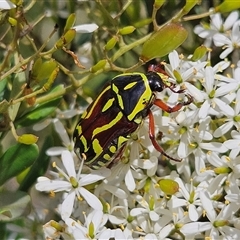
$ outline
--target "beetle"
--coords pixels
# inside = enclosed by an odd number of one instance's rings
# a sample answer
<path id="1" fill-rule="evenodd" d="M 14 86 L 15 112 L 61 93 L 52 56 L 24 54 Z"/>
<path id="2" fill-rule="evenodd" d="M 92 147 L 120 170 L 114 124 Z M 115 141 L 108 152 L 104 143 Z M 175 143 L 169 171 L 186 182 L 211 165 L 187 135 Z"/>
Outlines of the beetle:
<path id="1" fill-rule="evenodd" d="M 120 158 L 126 146 L 127 141 L 131 138 L 131 134 L 135 133 L 142 124 L 145 118 L 149 117 L 149 137 L 155 149 L 168 158 L 177 161 L 182 161 L 166 154 L 155 138 L 155 130 L 154 119 L 151 108 L 154 105 L 169 113 L 175 112 L 179 110 L 184 106 L 189 104 L 194 100 L 190 94 L 185 94 L 187 101 L 180 102 L 172 107 L 169 106 L 160 99 L 156 98 L 156 92 L 162 92 L 165 88 L 169 88 L 173 93 L 184 93 L 184 88 L 178 91 L 174 90 L 175 84 L 167 82 L 168 76 L 162 72 L 159 66 L 152 65 L 146 74 L 137 72 L 121 74 L 115 77 L 108 83 L 97 97 L 89 106 L 82 115 L 73 133 L 73 139 L 75 143 L 74 150 L 78 157 L 82 160 L 84 160 L 84 164 L 93 169 L 98 169 L 104 166 L 109 167 Z"/>

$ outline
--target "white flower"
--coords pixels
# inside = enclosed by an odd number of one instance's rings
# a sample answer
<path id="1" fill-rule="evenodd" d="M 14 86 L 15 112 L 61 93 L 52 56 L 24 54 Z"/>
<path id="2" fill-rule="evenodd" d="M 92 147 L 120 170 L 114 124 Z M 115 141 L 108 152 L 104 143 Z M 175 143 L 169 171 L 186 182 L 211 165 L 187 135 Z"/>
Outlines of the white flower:
<path id="1" fill-rule="evenodd" d="M 214 40 L 214 44 L 219 47 L 223 47 L 224 51 L 220 54 L 220 58 L 224 59 L 226 57 L 235 49 L 239 48 L 240 46 L 240 20 L 238 21 L 236 21 L 233 26 L 232 31 L 229 37 L 224 34 L 220 34 L 220 33 L 214 35 L 213 40 Z"/>
<path id="2" fill-rule="evenodd" d="M 190 220 L 192 221 L 196 221 L 199 219 L 200 215 L 198 210 L 197 207 L 201 205 L 201 203 L 199 199 L 199 189 L 193 186 L 193 181 L 189 184 L 184 183 L 180 178 L 176 178 L 175 181 L 178 182 L 179 186 L 179 194 L 180 192 L 184 199 L 178 197 L 173 195 L 171 199 L 168 203 L 168 205 L 170 208 L 171 209 L 177 209 L 177 208 L 185 206 L 188 210 L 188 215 Z"/>
<path id="3" fill-rule="evenodd" d="M 75 32 L 82 33 L 89 33 L 93 32 L 98 29 L 98 25 L 94 23 L 90 24 L 83 24 L 74 26 L 74 29 L 77 31 Z"/>
<path id="4" fill-rule="evenodd" d="M 240 159 L 239 157 L 231 159 L 230 157 L 224 155 L 220 157 L 219 157 L 217 153 L 213 152 L 207 155 L 207 158 L 209 162 L 210 163 L 215 167 L 220 169 L 220 167 L 222 171 L 226 170 L 220 174 L 222 175 L 226 175 L 229 180 L 232 181 L 236 181 L 239 177 L 240 179 Z M 218 183 L 219 185 L 219 180 Z"/>
<path id="5" fill-rule="evenodd" d="M 59 136 L 62 141 L 62 145 L 64 146 L 58 146 L 49 148 L 46 152 L 47 155 L 52 156 L 56 156 L 61 155 L 61 153 L 65 150 L 69 150 L 71 153 L 73 150 L 74 144 L 72 140 L 67 133 L 67 132 L 62 123 L 57 119 L 53 119 L 53 122 L 55 129 Z"/>
<path id="6" fill-rule="evenodd" d="M 101 239 L 100 237 L 101 233 L 105 233 L 105 239 L 107 239 L 111 238 L 111 234 L 109 234 L 109 231 L 104 226 L 106 222 L 104 221 L 103 216 L 103 212 L 99 210 L 93 210 L 86 218 L 84 223 L 82 224 L 81 224 L 70 218 L 66 218 L 65 223 L 67 224 L 68 228 L 68 232 L 72 234 L 75 240 L 76 239 Z M 106 236 L 106 232 L 107 234 L 109 236 Z"/>
<path id="7" fill-rule="evenodd" d="M 225 197 L 226 201 L 231 202 L 237 203 L 239 207 L 240 197 L 240 190 L 236 183 L 237 180 L 233 178 L 230 180 L 232 180 L 229 184 L 229 186 L 225 188 L 226 192 L 227 193 Z M 233 222 L 237 224 L 239 223 L 239 219 L 237 223 L 236 218 Z M 239 226 L 238 229 L 240 229 Z"/>
<path id="8" fill-rule="evenodd" d="M 70 235 L 66 232 L 64 231 L 66 226 L 63 222 L 59 223 L 53 220 L 50 221 L 43 225 L 43 230 L 45 238 L 46 239 L 61 239 L 62 236 L 65 239 L 69 238 L 70 240 Z"/>
<path id="9" fill-rule="evenodd" d="M 224 32 L 225 32 L 232 28 L 233 24 L 238 20 L 239 15 L 238 11 L 234 11 L 230 13 L 224 23 L 221 17 L 220 13 L 213 14 L 210 16 L 211 20 L 210 25 L 208 24 L 197 25 L 194 29 L 194 32 L 202 38 L 206 39 L 204 45 L 208 47 L 212 46 L 211 45 L 213 36 L 217 33 Z"/>
<path id="10" fill-rule="evenodd" d="M 198 128 L 193 130 L 189 145 L 188 150 L 188 154 L 192 153 L 194 154 L 195 166 L 195 170 L 198 175 L 199 175 L 205 174 L 206 168 L 205 163 L 206 157 L 206 153 L 202 150 L 208 150 L 212 151 L 221 152 L 222 153 L 227 151 L 227 149 L 222 143 L 210 141 L 212 140 L 212 136 L 208 130 L 209 125 L 210 121 L 210 116 L 205 119 L 200 121 L 200 124 Z M 204 142 L 204 141 L 208 141 L 209 142 Z"/>
<path id="11" fill-rule="evenodd" d="M 234 158 L 239 154 L 240 150 L 240 133 L 238 131 L 234 130 L 231 133 L 232 139 L 227 140 L 224 142 L 224 146 L 225 146 L 232 151 L 230 153 L 231 158 Z"/>
<path id="12" fill-rule="evenodd" d="M 137 221 L 139 225 L 140 226 L 135 229 L 139 231 L 134 231 L 137 233 L 141 236 L 142 234 L 144 237 L 144 239 L 151 239 L 164 240 L 168 239 L 166 237 L 170 234 L 171 230 L 171 228 L 165 229 L 164 231 L 164 227 L 166 227 L 169 223 L 171 220 L 173 218 L 166 214 L 162 214 L 159 220 L 160 221 L 150 221 L 150 220 L 147 215 L 138 215 L 137 217 Z M 166 212 L 168 212 L 164 209 L 161 211 Z"/>
<path id="13" fill-rule="evenodd" d="M 229 205 L 225 205 L 218 214 L 216 210 L 214 209 L 213 202 L 210 198 L 206 191 L 202 191 L 201 193 L 200 191 L 200 196 L 204 210 L 206 211 L 206 215 L 207 217 L 210 221 L 208 224 L 208 230 L 205 234 L 205 237 L 208 237 L 218 239 L 221 235 L 226 236 L 230 239 L 238 239 L 235 237 L 240 236 L 240 231 L 234 228 L 229 226 L 229 220 L 231 220 L 233 214 L 237 212 L 238 208 L 236 204 L 234 203 L 230 203 Z"/>
<path id="14" fill-rule="evenodd" d="M 1 0 L 0 3 L 0 9 L 4 9 L 8 10 L 14 8 L 16 8 L 16 5 L 9 0 Z"/>
<path id="15" fill-rule="evenodd" d="M 82 239 L 101 239 L 105 240 L 110 239 L 120 240 L 125 239 L 132 239 L 131 234 L 126 233 L 124 232 L 120 229 L 107 229 L 105 226 L 107 219 L 108 218 L 104 218 L 103 212 L 98 210 L 93 210 L 86 218 L 85 216 L 85 221 L 82 225 L 78 220 L 78 222 L 70 218 L 66 219 L 65 223 L 69 226 L 68 227 L 67 231 L 73 236 L 73 238 L 77 240 Z"/>
<path id="16" fill-rule="evenodd" d="M 203 83 L 203 84 L 205 88 L 206 92 L 203 93 L 205 100 L 202 105 L 199 111 L 199 117 L 202 118 L 206 118 L 207 115 L 212 114 L 217 115 L 221 113 L 228 115 L 233 115 L 234 113 L 233 109 L 225 102 L 219 98 L 224 95 L 228 92 L 230 91 L 228 87 L 228 83 L 218 88 L 216 87 L 217 83 L 215 79 L 214 73 L 214 69 L 211 67 L 206 67 L 205 72 L 205 79 Z"/>
<path id="17" fill-rule="evenodd" d="M 162 204 L 159 200 L 154 198 L 153 196 L 149 196 L 149 199 L 145 200 L 142 196 L 138 195 L 136 196 L 136 200 L 140 205 L 142 207 L 138 207 L 134 208 L 130 211 L 130 215 L 134 217 L 141 215 L 148 214 L 151 221 L 156 221 L 158 220 L 160 216 L 159 215 L 158 210 L 162 208 Z"/>
<path id="18" fill-rule="evenodd" d="M 201 91 L 193 84 L 191 83 L 198 73 L 198 72 L 204 68 L 207 63 L 208 62 L 194 62 L 183 60 L 183 59 L 179 57 L 178 53 L 175 50 L 168 55 L 169 59 L 169 64 L 166 64 L 165 67 L 166 72 L 170 75 L 170 79 L 174 79 L 178 84 L 181 82 L 180 86 L 181 85 L 183 85 L 183 87 L 187 89 L 191 96 L 198 101 L 202 101 L 203 99 Z M 171 94 L 169 101 L 171 103 L 172 103 L 176 102 L 178 94 Z"/>
<path id="19" fill-rule="evenodd" d="M 239 131 L 240 129 L 240 121 L 239 117 L 240 109 L 240 90 L 237 91 L 237 93 L 234 108 L 233 107 L 234 114 L 232 115 L 226 115 L 225 123 L 219 126 L 214 132 L 213 136 L 217 138 L 222 136 L 235 126 Z"/>
<path id="20" fill-rule="evenodd" d="M 64 151 L 62 154 L 62 161 L 64 166 L 66 170 L 66 174 L 63 170 L 56 166 L 59 172 L 66 180 L 56 179 L 58 180 L 51 180 L 45 177 L 38 178 L 38 182 L 36 185 L 36 189 L 40 191 L 48 191 L 59 192 L 63 191 L 67 192 L 67 196 L 65 198 L 63 202 L 60 210 L 62 219 L 66 219 L 72 214 L 74 203 L 76 199 L 82 200 L 81 195 L 89 205 L 94 209 L 102 210 L 102 205 L 99 199 L 93 194 L 86 189 L 85 186 L 94 183 L 107 177 L 110 173 L 110 169 L 103 168 L 97 171 L 93 171 L 89 174 L 81 174 L 82 166 L 79 169 L 78 174 L 76 172 L 72 156 L 69 151 Z"/>
<path id="21" fill-rule="evenodd" d="M 189 149 L 190 138 L 191 140 L 192 131 L 194 128 L 194 124 L 197 122 L 198 118 L 197 111 L 181 111 L 176 117 L 175 121 L 169 121 L 169 125 L 168 134 L 164 134 L 170 138 L 179 139 L 179 143 L 177 152 L 180 159 L 186 158 L 188 156 L 189 152 L 188 147 Z"/>
<path id="22" fill-rule="evenodd" d="M 71 152 L 72 152 L 74 147 L 74 143 L 73 143 L 72 139 L 70 139 L 69 135 L 68 135 L 66 130 L 62 123 L 57 119 L 53 119 L 52 121 L 55 129 L 59 136 L 62 141 L 62 145 L 64 146 L 57 146 L 49 148 L 46 152 L 47 155 L 52 156 L 57 156 L 61 155 L 63 151 L 68 150 Z"/>
<path id="23" fill-rule="evenodd" d="M 205 191 L 200 191 L 200 197 L 204 211 L 206 212 L 206 217 L 210 220 L 203 222 L 193 222 L 185 224 L 181 229 L 181 232 L 187 237 L 191 237 L 195 236 L 200 233 L 205 233 L 205 238 L 218 239 L 225 237 L 222 239 L 237 239 L 240 235 L 240 231 L 237 229 L 231 226 L 230 222 L 232 218 L 233 214 L 237 212 L 239 208 L 236 203 L 231 203 L 228 205 L 224 205 L 223 209 L 215 209 L 213 204 L 213 200 L 210 199 L 209 194 Z"/>

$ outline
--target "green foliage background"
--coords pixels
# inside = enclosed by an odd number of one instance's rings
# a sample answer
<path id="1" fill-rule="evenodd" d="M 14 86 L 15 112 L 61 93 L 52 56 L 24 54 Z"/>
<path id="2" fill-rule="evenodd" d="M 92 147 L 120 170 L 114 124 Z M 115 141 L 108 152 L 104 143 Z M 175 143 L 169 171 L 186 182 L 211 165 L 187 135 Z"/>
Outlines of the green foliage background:
<path id="1" fill-rule="evenodd" d="M 47 126 L 44 130 L 37 132 L 33 130 L 32 126 L 48 118 L 50 119 L 58 117 L 57 110 L 79 109 L 80 113 L 98 93 L 104 84 L 119 73 L 133 71 L 145 72 L 149 64 L 166 60 L 165 53 L 158 49 L 162 44 L 159 33 L 155 40 L 151 40 L 151 34 L 157 33 L 168 23 L 172 23 L 182 27 L 188 32 L 188 37 L 180 42 L 171 39 L 166 43 L 170 50 L 174 50 L 177 44 L 179 53 L 192 54 L 201 43 L 193 32 L 193 28 L 208 16 L 210 8 L 219 6 L 222 1 L 202 1 L 199 5 L 197 1 L 182 1 L 174 0 L 168 1 L 160 8 L 164 1 L 156 1 L 155 5 L 153 0 L 98 0 L 94 1 L 60 0 L 42 1 L 34 0 L 13 0 L 17 7 L 10 10 L 1 10 L 0 15 L 0 145 L 0 182 L 2 186 L 0 194 L 1 203 L 0 210 L 0 232 L 6 235 L 5 222 L 16 221 L 21 227 L 25 222 L 24 216 L 29 214 L 31 202 L 28 197 L 31 187 L 35 182 L 38 176 L 43 175 L 49 164 L 49 157 L 44 153 L 49 147 L 61 145 L 61 141 L 57 135 L 52 125 Z M 66 35 L 73 25 L 85 24 L 83 23 L 94 23 L 98 25 L 98 29 L 90 33 L 78 33 L 71 32 Z M 79 115 L 61 120 L 71 137 L 79 117 Z M 65 25 L 70 14 L 75 14 L 76 22 L 72 21 L 72 25 Z M 8 200 L 13 191 L 16 194 L 12 203 L 16 207 L 10 207 Z M 129 26 L 135 27 L 135 32 L 126 32 Z M 218 52 L 215 51 L 212 59 L 218 61 Z M 148 40 L 151 46 L 144 49 L 144 44 Z M 40 230 L 36 228 L 31 230 L 33 235 Z M 141 56 L 150 61 L 143 62 Z M 156 52 L 153 57 L 149 52 Z M 15 220 L 22 216 L 21 221 Z M 16 204 L 22 198 L 21 204 Z M 12 178 L 18 176 L 17 180 Z"/>

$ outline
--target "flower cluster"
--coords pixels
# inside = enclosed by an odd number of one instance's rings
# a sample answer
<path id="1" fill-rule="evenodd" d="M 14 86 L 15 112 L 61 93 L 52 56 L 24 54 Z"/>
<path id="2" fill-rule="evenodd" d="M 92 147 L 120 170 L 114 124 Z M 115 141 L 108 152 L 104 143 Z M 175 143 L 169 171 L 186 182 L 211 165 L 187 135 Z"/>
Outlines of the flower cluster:
<path id="1" fill-rule="evenodd" d="M 239 181 L 240 177 L 240 134 L 239 130 L 240 92 L 240 60 L 235 58 L 231 61 L 223 59 L 228 56 L 229 60 L 240 45 L 240 22 L 238 12 L 232 12 L 224 23 L 219 13 L 211 15 L 211 24 L 206 28 L 202 26 L 197 26 L 194 31 L 202 38 L 206 40 L 207 47 L 218 47 L 222 47 L 220 58 L 224 58 L 212 67 L 211 62 L 211 52 L 210 48 L 206 57 L 200 60 L 193 61 L 191 56 L 185 57 L 174 51 L 169 54 L 169 63 L 165 63 L 165 70 L 169 76 L 169 80 L 182 88 L 194 98 L 194 102 L 175 113 L 165 115 L 158 107 L 152 109 L 155 118 L 156 132 L 162 132 L 161 143 L 169 155 L 184 159 L 180 162 L 166 161 L 153 147 L 149 138 L 148 125 L 148 118 L 138 132 L 136 138 L 130 140 L 121 161 L 110 169 L 89 170 L 83 166 L 70 149 L 60 149 L 62 162 L 52 164 L 59 172 L 50 172 L 50 177 L 40 177 L 36 186 L 36 190 L 54 193 L 61 192 L 60 203 L 56 210 L 61 218 L 59 222 L 52 220 L 43 226 L 46 239 L 135 239 L 141 237 L 147 239 L 238 239 L 240 235 L 239 213 L 240 205 Z M 169 92 L 167 88 L 156 97 L 166 99 L 167 105 L 174 105 L 181 98 L 181 94 Z M 70 139 L 62 126 L 56 128 L 62 139 Z M 161 179 L 169 180 L 167 186 L 162 186 Z M 50 150 L 51 156 L 55 154 Z"/>

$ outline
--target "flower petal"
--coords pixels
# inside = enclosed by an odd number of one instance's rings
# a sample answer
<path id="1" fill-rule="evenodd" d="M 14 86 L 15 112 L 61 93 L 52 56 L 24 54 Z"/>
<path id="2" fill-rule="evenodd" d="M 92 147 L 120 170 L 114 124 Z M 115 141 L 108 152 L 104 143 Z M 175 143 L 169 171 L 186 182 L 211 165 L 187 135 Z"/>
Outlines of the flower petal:
<path id="1" fill-rule="evenodd" d="M 190 204 L 189 207 L 188 211 L 190 220 L 193 221 L 197 221 L 199 217 L 196 207 L 194 204 Z"/>
<path id="2" fill-rule="evenodd" d="M 132 171 L 129 169 L 126 174 L 125 178 L 125 182 L 128 189 L 128 190 L 132 192 L 135 188 L 136 186 L 136 184 L 132 174 Z"/>
<path id="3" fill-rule="evenodd" d="M 52 191 L 57 192 L 64 191 L 68 190 L 68 192 L 71 188 L 71 184 L 67 181 L 59 180 L 51 180 L 47 178 L 44 179 L 46 180 L 42 180 L 43 177 L 39 177 L 41 178 L 38 178 L 38 182 L 35 186 L 35 188 L 39 191 L 45 191 L 47 192 Z"/>
<path id="4" fill-rule="evenodd" d="M 16 8 L 16 5 L 11 2 L 12 1 L 6 0 L 2 0 L 0 3 L 0 9 L 3 9 L 8 10 L 14 8 Z"/>
<path id="5" fill-rule="evenodd" d="M 214 137 L 218 138 L 222 136 L 230 130 L 233 126 L 233 121 L 230 121 L 222 125 L 218 128 L 217 128 L 213 134 Z"/>
<path id="6" fill-rule="evenodd" d="M 148 213 L 148 210 L 144 208 L 134 208 L 130 211 L 130 215 L 133 217 L 144 214 L 144 213 Z"/>
<path id="7" fill-rule="evenodd" d="M 98 30 L 98 25 L 94 23 L 90 24 L 83 24 L 75 26 L 74 25 L 74 30 L 75 28 L 76 32 L 81 33 L 89 33 L 94 32 L 97 28 Z"/>
<path id="8" fill-rule="evenodd" d="M 76 178 L 76 174 L 74 162 L 72 155 L 69 151 L 65 150 L 66 151 L 63 151 L 61 156 L 63 164 L 67 172 L 69 177 L 73 177 Z"/>
<path id="9" fill-rule="evenodd" d="M 79 183 L 82 187 L 83 186 L 96 182 L 105 178 L 111 175 L 111 170 L 106 168 L 100 168 L 102 169 L 92 171 L 91 173 L 87 175 L 80 179 Z"/>
<path id="10" fill-rule="evenodd" d="M 233 11 L 233 13 L 232 11 L 226 19 L 223 25 L 225 31 L 226 30 L 230 30 L 228 29 L 232 28 L 233 24 L 238 20 L 239 16 L 239 15 L 238 11 Z"/>
<path id="11" fill-rule="evenodd" d="M 49 156 L 58 156 L 62 154 L 62 152 L 66 150 L 66 148 L 64 147 L 52 147 L 50 148 L 46 151 L 46 154 Z"/>
<path id="12" fill-rule="evenodd" d="M 64 220 L 70 217 L 71 213 L 72 214 L 74 202 L 76 195 L 75 191 L 74 190 L 70 192 L 69 192 L 67 196 L 64 200 L 61 206 L 61 209 L 60 210 L 62 219 Z"/>
<path id="13" fill-rule="evenodd" d="M 78 188 L 79 192 L 86 201 L 93 209 L 100 210 L 102 211 L 103 207 L 99 199 L 93 194 L 89 192 L 89 191 L 82 187 Z"/>

